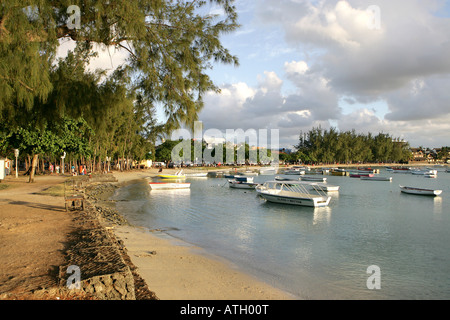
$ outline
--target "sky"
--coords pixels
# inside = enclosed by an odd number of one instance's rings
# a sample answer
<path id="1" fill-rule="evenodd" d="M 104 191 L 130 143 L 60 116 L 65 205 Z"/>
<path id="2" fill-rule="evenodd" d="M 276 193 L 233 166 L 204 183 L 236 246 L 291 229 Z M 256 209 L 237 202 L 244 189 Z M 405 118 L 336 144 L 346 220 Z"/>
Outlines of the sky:
<path id="1" fill-rule="evenodd" d="M 224 133 L 228 130 L 279 130 L 279 147 L 292 148 L 298 143 L 300 134 L 319 126 L 325 129 L 334 127 L 341 131 L 354 130 L 362 134 L 383 132 L 409 142 L 412 147 L 438 147 L 450 145 L 450 1 L 433 0 L 235 0 L 241 29 L 221 37 L 223 45 L 239 58 L 240 66 L 216 64 L 208 73 L 216 85 L 221 88 L 221 94 L 208 93 L 205 98 L 205 106 L 199 116 L 205 130 L 216 130 Z M 93 64 L 108 69 L 117 67 L 127 54 L 110 49 L 106 51 L 99 50 L 100 56 Z M 210 6 L 210 12 L 221 13 L 216 7 Z M 59 50 L 66 51 L 70 44 L 63 44 Z"/>
<path id="2" fill-rule="evenodd" d="M 205 98 L 205 106 L 199 117 L 206 129 L 214 128 L 224 132 L 228 129 L 279 129 L 280 147 L 291 148 L 298 143 L 300 133 L 319 126 L 326 129 L 332 126 L 342 131 L 355 129 L 359 133 L 390 133 L 393 137 L 407 140 L 412 147 L 438 147 L 450 145 L 450 1 L 426 0 L 349 0 L 345 1 L 329 0 L 237 0 L 235 4 L 239 14 L 241 27 L 238 31 L 222 37 L 223 45 L 239 58 L 240 66 L 216 65 L 209 73 L 214 82 L 221 88 L 221 94 L 209 93 Z"/>

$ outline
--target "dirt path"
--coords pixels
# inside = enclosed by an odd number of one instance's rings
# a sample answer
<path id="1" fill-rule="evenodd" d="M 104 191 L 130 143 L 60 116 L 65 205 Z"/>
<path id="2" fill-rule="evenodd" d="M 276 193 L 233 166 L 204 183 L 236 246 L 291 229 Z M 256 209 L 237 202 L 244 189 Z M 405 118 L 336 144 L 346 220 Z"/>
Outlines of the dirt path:
<path id="1" fill-rule="evenodd" d="M 35 194 L 65 181 L 63 177 L 54 176 L 38 177 L 35 183 L 29 184 L 26 177 L 21 177 L 17 179 L 10 177 L 3 181 L 1 185 L 8 185 L 7 189 L 0 189 L 0 294 L 6 292 L 20 293 L 55 286 L 58 267 L 64 260 L 63 250 L 65 246 L 66 235 L 72 231 L 72 217 L 65 210 L 63 198 L 39 194 Z"/>

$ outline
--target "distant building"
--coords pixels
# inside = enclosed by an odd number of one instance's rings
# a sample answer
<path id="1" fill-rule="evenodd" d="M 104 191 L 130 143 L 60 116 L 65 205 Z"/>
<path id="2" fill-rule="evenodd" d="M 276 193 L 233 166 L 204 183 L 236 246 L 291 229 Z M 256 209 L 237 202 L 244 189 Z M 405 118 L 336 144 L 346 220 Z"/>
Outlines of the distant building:
<path id="1" fill-rule="evenodd" d="M 424 161 L 426 160 L 426 156 L 424 150 L 423 152 L 422 148 L 411 148 L 410 150 L 413 156 L 413 161 Z"/>

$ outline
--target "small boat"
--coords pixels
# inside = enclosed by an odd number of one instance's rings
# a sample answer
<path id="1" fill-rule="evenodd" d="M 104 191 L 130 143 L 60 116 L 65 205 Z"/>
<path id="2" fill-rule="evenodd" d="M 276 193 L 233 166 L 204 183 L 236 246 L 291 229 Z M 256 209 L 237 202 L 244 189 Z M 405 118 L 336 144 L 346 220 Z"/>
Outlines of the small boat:
<path id="1" fill-rule="evenodd" d="M 311 181 L 322 182 L 326 182 L 328 178 L 320 177 L 305 176 L 300 178 L 303 181 Z"/>
<path id="2" fill-rule="evenodd" d="M 273 167 L 263 167 L 265 168 L 260 168 L 259 170 L 259 174 L 262 175 L 275 175 L 277 173 L 278 169 Z"/>
<path id="3" fill-rule="evenodd" d="M 414 175 L 431 175 L 429 174 L 434 175 L 432 174 L 436 175 L 437 174 L 437 170 L 413 170 L 410 172 Z"/>
<path id="4" fill-rule="evenodd" d="M 369 177 L 374 177 L 374 174 L 364 173 L 350 173 L 349 176 L 353 178 Z"/>
<path id="5" fill-rule="evenodd" d="M 174 174 L 162 174 L 158 175 L 159 178 L 164 179 L 182 179 L 186 178 L 186 175 L 182 174 L 183 170 L 179 170 L 181 171 L 178 171 Z"/>
<path id="6" fill-rule="evenodd" d="M 171 183 L 153 182 L 149 182 L 149 185 L 152 190 L 174 189 L 186 189 L 190 188 L 190 183 Z"/>
<path id="7" fill-rule="evenodd" d="M 423 177 L 428 178 L 437 178 L 437 174 L 435 173 L 427 173 L 423 175 L 425 176 Z"/>
<path id="8" fill-rule="evenodd" d="M 254 172 L 252 171 L 248 170 L 243 172 L 238 172 L 237 176 L 238 175 L 243 176 L 256 176 L 260 175 L 256 172 Z"/>
<path id="9" fill-rule="evenodd" d="M 237 177 L 233 180 L 230 180 L 228 181 L 229 185 L 230 188 L 245 189 L 255 189 L 259 184 L 253 182 L 253 178 L 251 177 Z"/>
<path id="10" fill-rule="evenodd" d="M 345 176 L 347 173 L 345 169 L 333 169 L 331 172 L 332 175 L 335 176 Z"/>
<path id="11" fill-rule="evenodd" d="M 298 168 L 292 168 L 287 170 L 283 173 L 286 175 L 303 175 L 307 172 L 304 170 L 302 170 Z"/>
<path id="12" fill-rule="evenodd" d="M 328 192 L 332 192 L 339 191 L 340 187 L 339 186 L 335 186 L 324 183 L 316 182 L 302 181 L 294 179 L 285 178 L 277 176 L 275 179 L 276 181 L 293 182 L 310 186 L 314 189 L 319 189 L 317 190 Z M 304 180 L 303 178 L 299 178 L 299 179 Z"/>
<path id="13" fill-rule="evenodd" d="M 412 187 L 400 186 L 401 192 L 411 194 L 420 195 L 435 196 L 439 196 L 441 193 L 442 195 L 442 190 L 426 189 Z"/>
<path id="14" fill-rule="evenodd" d="M 306 187 L 307 186 L 304 182 L 298 181 L 269 181 L 256 187 L 256 190 L 260 196 L 269 202 L 302 206 L 313 207 L 324 207 L 329 205 L 331 197 L 322 194 L 316 189 L 317 194 L 311 194 Z"/>
<path id="15" fill-rule="evenodd" d="M 300 179 L 301 178 L 297 179 L 286 178 L 279 176 L 275 177 L 275 180 L 278 181 L 299 181 Z"/>
<path id="16" fill-rule="evenodd" d="M 367 168 L 362 167 L 364 168 L 357 168 L 357 171 L 360 172 L 372 173 L 377 174 L 375 173 L 380 173 L 380 170 L 378 169 L 374 169 L 369 167 Z"/>
<path id="17" fill-rule="evenodd" d="M 312 183 L 308 184 L 312 187 L 312 189 L 321 191 L 326 192 L 335 192 L 339 191 L 340 187 L 340 186 L 329 185 L 325 183 L 320 183 Z"/>
<path id="18" fill-rule="evenodd" d="M 411 168 L 407 167 L 408 168 L 400 167 L 394 167 L 396 168 L 391 168 L 393 169 L 392 172 L 394 173 L 398 173 L 407 174 L 412 172 Z"/>
<path id="19" fill-rule="evenodd" d="M 207 177 L 208 175 L 208 173 L 206 172 L 200 172 L 196 173 L 192 172 L 194 173 L 186 173 L 185 176 L 188 177 Z"/>
<path id="20" fill-rule="evenodd" d="M 363 180 L 376 181 L 392 181 L 392 177 L 383 177 L 375 176 L 371 177 L 367 176 L 363 176 L 359 179 Z"/>

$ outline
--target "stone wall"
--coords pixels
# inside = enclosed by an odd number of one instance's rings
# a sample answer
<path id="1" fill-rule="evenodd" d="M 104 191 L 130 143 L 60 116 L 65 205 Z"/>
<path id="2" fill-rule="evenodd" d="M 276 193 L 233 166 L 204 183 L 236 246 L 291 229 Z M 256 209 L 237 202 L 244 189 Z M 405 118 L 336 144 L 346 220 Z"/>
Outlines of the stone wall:
<path id="1" fill-rule="evenodd" d="M 66 264 L 59 269 L 60 286 L 65 287 L 75 283 L 75 273 L 69 267 L 74 266 L 78 267 L 80 279 L 80 288 L 71 290 L 77 290 L 95 299 L 110 300 L 131 300 L 150 299 L 154 300 L 158 299 L 148 288 L 145 282 L 140 276 L 128 256 L 121 240 L 117 239 L 112 231 L 114 224 L 122 224 L 125 220 L 116 218 L 121 215 L 111 207 L 105 207 L 105 199 L 102 195 L 103 192 L 108 193 L 115 188 L 107 184 L 94 184 L 86 187 L 87 196 L 85 210 L 72 212 L 76 229 L 70 236 L 70 243 L 66 251 Z"/>

